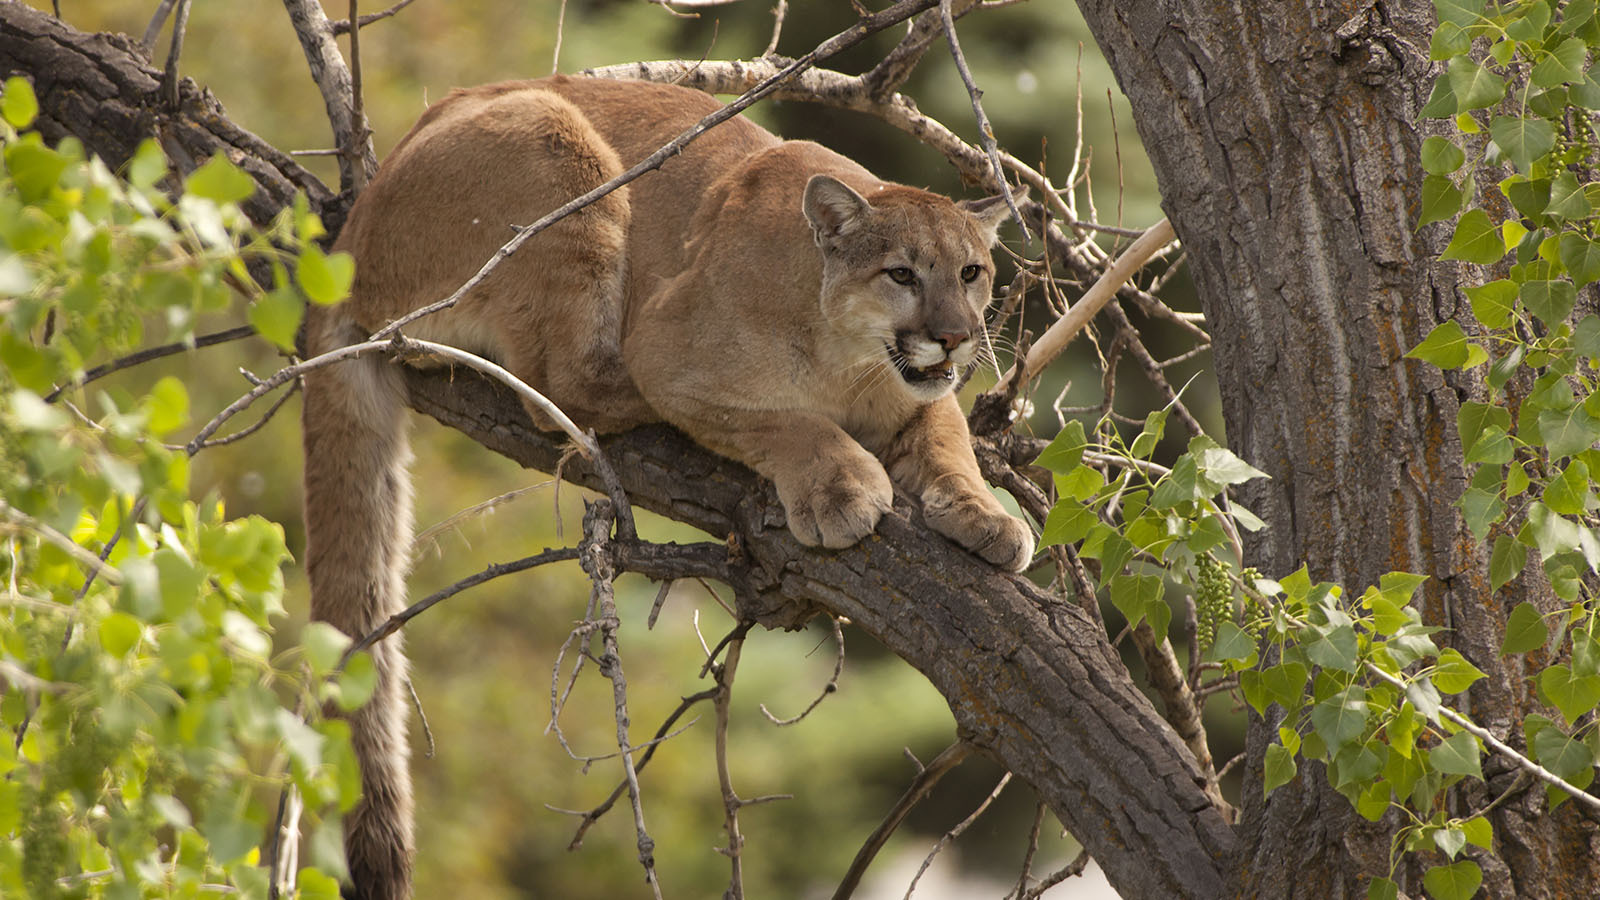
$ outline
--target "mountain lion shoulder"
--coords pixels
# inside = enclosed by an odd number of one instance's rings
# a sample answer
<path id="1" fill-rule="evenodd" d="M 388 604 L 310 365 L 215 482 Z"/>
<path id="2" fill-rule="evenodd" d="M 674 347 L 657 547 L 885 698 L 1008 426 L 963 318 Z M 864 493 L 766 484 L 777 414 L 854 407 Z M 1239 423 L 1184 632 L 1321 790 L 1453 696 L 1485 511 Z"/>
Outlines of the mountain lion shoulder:
<path id="1" fill-rule="evenodd" d="M 712 130 L 659 168 L 535 236 L 455 307 L 407 326 L 407 334 L 482 352 L 546 395 L 582 426 L 610 432 L 662 420 L 774 481 L 794 535 L 805 544 L 846 548 L 874 530 L 898 486 L 919 499 L 930 526 L 999 567 L 1020 572 L 1033 554 L 1033 533 L 999 504 L 980 476 L 952 387 L 977 354 L 994 271 L 989 251 L 1007 208 L 1002 197 L 966 203 L 879 180 L 855 163 L 814 143 L 783 140 L 737 117 Z M 358 270 L 349 302 L 309 313 L 307 340 L 313 354 L 358 342 L 391 320 L 455 291 L 524 223 L 607 181 L 719 107 L 709 96 L 674 86 L 558 77 L 456 91 L 426 112 L 355 203 L 337 245 L 355 255 Z M 411 528 L 403 381 L 397 367 L 375 355 L 306 374 L 304 420 L 307 556 L 314 616 L 359 637 L 401 608 Z M 353 896 L 389 900 L 408 896 L 412 846 L 402 651 L 398 634 L 373 648 L 380 684 L 370 703 L 350 716 L 364 797 L 345 822 Z"/>

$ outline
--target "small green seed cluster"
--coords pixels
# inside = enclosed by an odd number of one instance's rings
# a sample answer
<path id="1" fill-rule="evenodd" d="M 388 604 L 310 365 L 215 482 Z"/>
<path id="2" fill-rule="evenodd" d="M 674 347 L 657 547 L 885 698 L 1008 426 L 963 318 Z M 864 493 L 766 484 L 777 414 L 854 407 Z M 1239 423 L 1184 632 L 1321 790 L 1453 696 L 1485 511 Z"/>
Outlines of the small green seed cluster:
<path id="1" fill-rule="evenodd" d="M 1218 626 L 1223 620 L 1232 618 L 1233 592 L 1224 564 L 1208 555 L 1202 555 L 1196 562 L 1196 581 L 1194 587 L 1194 598 L 1197 622 L 1197 639 L 1201 652 L 1207 652 L 1215 641 Z"/>

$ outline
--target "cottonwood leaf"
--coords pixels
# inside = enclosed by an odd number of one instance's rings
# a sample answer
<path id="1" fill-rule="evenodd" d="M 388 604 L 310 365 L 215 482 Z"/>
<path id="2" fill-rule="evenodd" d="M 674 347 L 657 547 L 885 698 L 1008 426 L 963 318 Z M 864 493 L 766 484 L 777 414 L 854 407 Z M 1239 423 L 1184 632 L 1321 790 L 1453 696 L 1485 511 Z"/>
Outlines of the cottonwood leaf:
<path id="1" fill-rule="evenodd" d="M 1536 86 L 1549 87 L 1568 82 L 1577 81 L 1584 79 L 1584 66 L 1587 48 L 1584 39 L 1577 37 L 1571 37 L 1559 44 L 1534 66 L 1530 79 Z"/>
<path id="2" fill-rule="evenodd" d="M 1507 621 L 1506 635 L 1501 648 L 1502 655 L 1527 652 L 1542 647 L 1548 638 L 1548 629 L 1539 610 L 1531 602 L 1522 601 L 1513 610 Z"/>
<path id="3" fill-rule="evenodd" d="M 1557 175 L 1550 185 L 1550 199 L 1544 211 L 1549 215 L 1565 219 L 1580 219 L 1588 216 L 1592 212 L 1592 207 L 1587 197 L 1583 186 L 1571 172 L 1565 171 Z"/>
<path id="4" fill-rule="evenodd" d="M 1457 56 L 1449 62 L 1447 73 L 1450 88 L 1455 100 L 1455 111 L 1463 111 L 1494 106 L 1504 97 L 1505 90 L 1504 81 L 1491 71 L 1479 65 L 1466 56 Z"/>
<path id="5" fill-rule="evenodd" d="M 1464 164 L 1465 155 L 1462 149 L 1450 139 L 1436 135 L 1428 138 L 1424 141 L 1421 152 L 1421 160 L 1425 172 L 1436 175 L 1446 175 L 1455 171 Z"/>
<path id="6" fill-rule="evenodd" d="M 1458 323 L 1453 320 L 1446 320 L 1433 328 L 1424 340 L 1406 354 L 1407 358 L 1421 359 L 1442 369 L 1459 368 L 1469 360 L 1469 341 Z M 1498 235 L 1495 239 L 1498 247 Z"/>
<path id="7" fill-rule="evenodd" d="M 1576 287 L 1580 288 L 1600 278 L 1600 245 L 1586 237 L 1574 232 L 1566 232 L 1560 236 L 1558 245 L 1560 262 L 1572 279 Z"/>
<path id="8" fill-rule="evenodd" d="M 1485 265 L 1499 261 L 1506 254 L 1503 238 L 1484 210 L 1472 209 L 1463 214 L 1458 222 L 1451 240 L 1440 258 L 1446 260 L 1458 260 Z"/>
<path id="9" fill-rule="evenodd" d="M 1468 661 L 1455 648 L 1449 648 L 1440 654 L 1431 678 L 1434 684 L 1443 694 L 1455 694 L 1466 690 L 1476 681 L 1485 677 L 1485 673 Z"/>
<path id="10" fill-rule="evenodd" d="M 1508 326 L 1514 313 L 1514 302 L 1518 295 L 1518 287 L 1516 283 L 1506 279 L 1501 279 L 1479 286 L 1467 288 L 1465 291 L 1469 299 L 1474 316 L 1484 327 L 1497 330 Z"/>
<path id="11" fill-rule="evenodd" d="M 1527 558 L 1527 547 L 1509 535 L 1502 535 L 1496 538 L 1491 555 L 1490 568 L 1492 590 L 1497 590 L 1520 575 L 1525 567 Z M 1507 651 L 1503 649 L 1502 652 L 1522 652 L 1520 651 Z"/>
<path id="12" fill-rule="evenodd" d="M 219 204 L 240 202 L 251 196 L 256 189 L 256 182 L 222 155 L 218 153 L 190 174 L 185 183 L 185 193 L 210 200 Z"/>
<path id="13" fill-rule="evenodd" d="M 1576 299 L 1576 289 L 1572 283 L 1567 281 L 1535 280 L 1524 283 L 1521 288 L 1520 295 L 1527 309 L 1548 327 L 1561 323 L 1570 314 Z"/>
<path id="14" fill-rule="evenodd" d="M 32 124 L 38 113 L 39 109 L 36 95 L 30 82 L 18 74 L 7 79 L 0 94 L 0 116 L 15 129 L 22 130 Z"/>
<path id="15" fill-rule="evenodd" d="M 1035 460 L 1035 464 L 1056 473 L 1065 473 L 1081 465 L 1082 455 L 1087 445 L 1085 431 L 1081 421 L 1075 419 L 1068 422 L 1057 434 Z"/>
<path id="16" fill-rule="evenodd" d="M 1264 763 L 1264 793 L 1269 794 L 1274 790 L 1294 778 L 1297 768 L 1294 754 L 1279 744 L 1271 744 L 1266 749 Z"/>
<path id="17" fill-rule="evenodd" d="M 1469 900 L 1477 891 L 1482 881 L 1482 873 L 1480 867 L 1470 860 L 1462 860 L 1451 865 L 1433 867 L 1424 874 L 1424 886 L 1434 900 Z"/>
<path id="18" fill-rule="evenodd" d="M 1537 117 L 1497 116 L 1490 121 L 1490 133 L 1495 143 L 1509 160 L 1524 174 L 1530 173 L 1533 161 L 1549 153 L 1555 143 L 1555 129 L 1549 121 Z"/>
<path id="19" fill-rule="evenodd" d="M 329 305 L 339 302 L 348 296 L 353 281 L 355 268 L 353 258 L 347 253 L 326 254 L 314 245 L 308 245 L 301 252 L 295 273 L 296 281 L 309 299 L 320 305 Z"/>
<path id="20" fill-rule="evenodd" d="M 1462 730 L 1429 750 L 1429 762 L 1436 770 L 1446 774 L 1468 776 L 1482 780 L 1479 745 L 1475 736 Z"/>
<path id="21" fill-rule="evenodd" d="M 1569 726 L 1580 716 L 1600 705 L 1600 675 L 1575 675 L 1570 667 L 1563 663 L 1546 668 L 1539 676 L 1539 685 L 1542 692 L 1561 713 Z"/>

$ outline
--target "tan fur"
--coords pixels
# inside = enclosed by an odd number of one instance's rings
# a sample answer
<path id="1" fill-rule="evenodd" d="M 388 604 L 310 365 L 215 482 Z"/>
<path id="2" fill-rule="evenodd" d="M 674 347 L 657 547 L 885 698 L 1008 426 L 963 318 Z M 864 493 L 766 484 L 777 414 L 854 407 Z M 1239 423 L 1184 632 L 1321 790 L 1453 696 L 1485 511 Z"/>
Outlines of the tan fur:
<path id="1" fill-rule="evenodd" d="M 660 168 L 539 234 L 454 309 L 408 326 L 407 333 L 485 353 L 545 394 L 583 426 L 611 432 L 654 420 L 671 422 L 707 447 L 746 463 L 775 483 L 794 534 L 804 543 L 844 548 L 870 533 L 891 504 L 895 484 L 919 498 L 931 526 L 999 566 L 1020 571 L 1033 554 L 1031 531 L 1001 508 L 981 479 L 950 383 L 976 353 L 994 272 L 988 250 L 1006 207 L 996 199 L 967 204 L 879 180 L 858 165 L 816 144 L 782 141 L 745 119 L 734 119 L 711 131 Z M 338 308 L 314 310 L 307 331 L 313 354 L 356 341 L 395 318 L 451 293 L 524 224 L 603 182 L 717 108 L 715 99 L 671 86 L 558 77 L 457 91 L 427 111 L 354 206 L 338 244 L 358 259 L 352 299 Z M 401 608 L 410 522 L 401 382 L 394 364 L 372 357 L 307 375 L 305 412 L 307 552 L 314 615 L 358 636 Z M 404 664 L 397 637 L 377 647 L 380 682 L 375 700 L 351 718 L 366 794 L 346 825 L 353 895 L 372 900 L 397 900 L 409 894 L 411 800 L 405 735 Z"/>

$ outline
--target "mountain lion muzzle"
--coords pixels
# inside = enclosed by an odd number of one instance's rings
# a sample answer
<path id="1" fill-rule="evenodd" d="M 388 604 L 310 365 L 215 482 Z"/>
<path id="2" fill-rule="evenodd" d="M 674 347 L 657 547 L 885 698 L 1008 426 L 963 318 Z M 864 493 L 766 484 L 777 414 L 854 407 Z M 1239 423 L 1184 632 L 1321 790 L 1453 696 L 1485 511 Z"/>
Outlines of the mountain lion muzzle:
<path id="1" fill-rule="evenodd" d="M 1002 197 L 964 203 L 880 180 L 852 161 L 814 143 L 785 141 L 737 117 L 710 131 L 660 167 L 534 237 L 455 307 L 407 326 L 412 337 L 450 343 L 495 359 L 584 425 L 606 433 L 662 420 L 774 481 L 793 534 L 804 544 L 842 549 L 870 534 L 891 505 L 895 485 L 919 499 L 930 526 L 1004 570 L 1022 571 L 1034 551 L 1031 529 L 1005 511 L 981 479 L 952 387 L 978 353 L 994 270 L 989 251 L 1007 208 Z M 358 266 L 350 301 L 308 313 L 308 349 L 316 355 L 357 341 L 407 312 L 450 294 L 524 224 L 617 175 L 719 107 L 705 94 L 673 86 L 558 77 L 456 91 L 427 110 L 355 203 L 336 247 L 352 252 Z M 411 528 L 402 374 L 392 362 L 373 355 L 305 375 L 305 497 L 313 616 L 359 638 L 402 607 Z M 409 895 L 412 805 L 405 726 L 405 662 L 398 634 L 372 648 L 380 680 L 372 701 L 348 717 L 362 772 L 363 800 L 345 820 L 351 895 L 367 900 L 397 900 Z"/>

